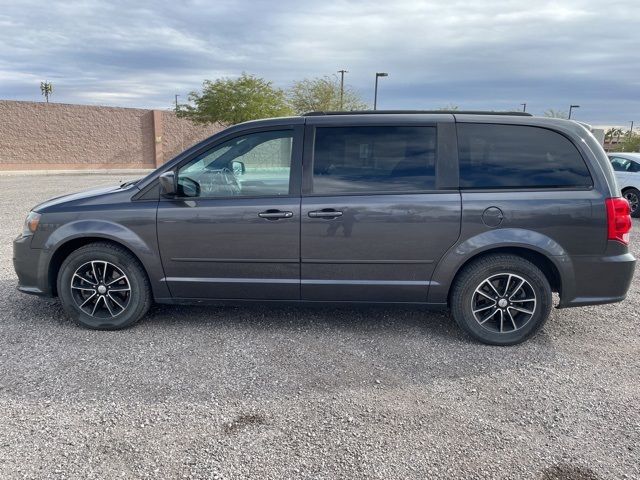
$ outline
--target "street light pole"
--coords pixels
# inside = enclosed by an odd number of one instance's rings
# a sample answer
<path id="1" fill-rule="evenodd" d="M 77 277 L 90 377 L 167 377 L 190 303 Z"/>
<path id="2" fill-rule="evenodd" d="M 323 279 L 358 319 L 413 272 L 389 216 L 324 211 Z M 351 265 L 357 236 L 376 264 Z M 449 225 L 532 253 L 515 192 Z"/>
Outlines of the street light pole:
<path id="1" fill-rule="evenodd" d="M 568 118 L 569 119 L 571 119 L 572 111 L 575 108 L 580 108 L 580 106 L 578 105 L 570 105 L 569 113 Z"/>
<path id="2" fill-rule="evenodd" d="M 342 111 L 344 107 L 343 105 L 344 91 L 344 74 L 349 72 L 345 69 L 342 69 L 337 71 L 341 74 L 340 93 L 340 110 Z"/>
<path id="3" fill-rule="evenodd" d="M 523 112 L 526 112 L 526 108 L 527 104 L 526 103 L 522 103 L 519 105 L 523 106 Z"/>
<path id="4" fill-rule="evenodd" d="M 387 77 L 389 73 L 383 72 L 378 72 L 376 73 L 375 82 L 374 99 L 374 103 L 373 110 L 377 110 L 377 99 L 378 85 L 378 81 L 379 77 Z"/>

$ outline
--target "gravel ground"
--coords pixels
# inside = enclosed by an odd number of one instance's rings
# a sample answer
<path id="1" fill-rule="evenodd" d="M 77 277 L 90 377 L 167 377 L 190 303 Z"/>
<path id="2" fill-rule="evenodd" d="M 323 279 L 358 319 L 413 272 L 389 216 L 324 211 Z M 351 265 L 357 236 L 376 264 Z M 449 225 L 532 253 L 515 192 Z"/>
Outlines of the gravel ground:
<path id="1" fill-rule="evenodd" d="M 640 389 L 638 385 L 640 342 L 640 280 L 635 280 L 626 303 L 554 312 L 540 335 L 521 346 L 506 348 L 482 346 L 464 337 L 447 316 L 414 309 L 379 308 L 373 309 L 254 306 L 250 307 L 154 307 L 148 318 L 133 328 L 122 332 L 97 332 L 78 328 L 66 319 L 58 302 L 19 294 L 11 261 L 11 245 L 29 208 L 39 201 L 70 191 L 126 179 L 103 175 L 0 177 L 0 236 L 0 478 L 308 478 L 585 479 L 640 478 Z M 637 256 L 639 242 L 632 244 Z"/>

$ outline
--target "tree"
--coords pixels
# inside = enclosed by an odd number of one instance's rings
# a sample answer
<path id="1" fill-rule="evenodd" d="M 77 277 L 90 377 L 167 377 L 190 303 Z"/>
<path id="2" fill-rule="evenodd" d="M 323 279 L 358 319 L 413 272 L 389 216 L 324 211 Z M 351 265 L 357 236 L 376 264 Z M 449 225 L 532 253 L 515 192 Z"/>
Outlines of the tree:
<path id="1" fill-rule="evenodd" d="M 345 85 L 341 106 L 341 92 L 340 81 L 337 76 L 331 77 L 324 77 L 310 78 L 295 82 L 289 89 L 287 93 L 288 99 L 292 109 L 295 113 L 299 114 L 312 111 L 340 111 L 363 110 L 369 107 L 352 88 Z"/>
<path id="2" fill-rule="evenodd" d="M 624 142 L 619 142 L 614 146 L 614 151 L 625 152 L 640 152 L 640 136 L 632 133 L 625 136 Z"/>
<path id="3" fill-rule="evenodd" d="M 544 116 L 547 117 L 553 118 L 568 119 L 568 115 L 566 112 L 552 109 L 549 109 L 544 112 Z"/>
<path id="4" fill-rule="evenodd" d="M 287 104 L 285 94 L 283 90 L 273 87 L 271 82 L 255 76 L 244 73 L 236 79 L 223 78 L 213 81 L 205 79 L 201 92 L 194 91 L 189 94 L 188 99 L 191 104 L 179 106 L 176 110 L 178 116 L 188 118 L 197 123 L 215 123 L 234 124 L 250 120 L 263 118 L 290 115 L 291 111 Z"/>
<path id="5" fill-rule="evenodd" d="M 45 98 L 47 103 L 49 103 L 49 96 L 52 95 L 53 91 L 53 86 L 51 82 L 46 81 L 40 83 L 40 87 L 41 93 Z"/>

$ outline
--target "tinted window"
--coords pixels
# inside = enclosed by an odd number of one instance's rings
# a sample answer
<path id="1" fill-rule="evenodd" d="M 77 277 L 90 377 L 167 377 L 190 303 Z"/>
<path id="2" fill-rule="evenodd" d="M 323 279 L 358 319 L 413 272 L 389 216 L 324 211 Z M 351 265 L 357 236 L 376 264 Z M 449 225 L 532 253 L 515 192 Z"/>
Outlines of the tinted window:
<path id="1" fill-rule="evenodd" d="M 241 136 L 218 145 L 180 168 L 178 174 L 178 187 L 180 195 L 193 197 L 260 196 L 268 196 L 285 195 L 289 193 L 289 185 L 293 132 L 289 130 L 259 132 Z"/>
<path id="2" fill-rule="evenodd" d="M 592 185 L 592 180 L 583 159 L 574 145 L 564 136 L 547 129 L 527 126 L 472 124 L 458 124 L 458 131 L 460 174 L 460 184 L 462 188 L 542 188 L 565 187 L 584 187 Z"/>
<path id="3" fill-rule="evenodd" d="M 313 192 L 320 194 L 401 191 L 417 191 L 433 189 L 435 185 L 436 132 L 435 127 L 325 127 L 316 129 L 314 152 L 313 181 Z"/>
<path id="4" fill-rule="evenodd" d="M 611 162 L 613 167 L 615 171 L 628 172 L 635 172 L 640 171 L 639 164 L 630 160 L 624 158 L 618 157 L 611 157 Z"/>

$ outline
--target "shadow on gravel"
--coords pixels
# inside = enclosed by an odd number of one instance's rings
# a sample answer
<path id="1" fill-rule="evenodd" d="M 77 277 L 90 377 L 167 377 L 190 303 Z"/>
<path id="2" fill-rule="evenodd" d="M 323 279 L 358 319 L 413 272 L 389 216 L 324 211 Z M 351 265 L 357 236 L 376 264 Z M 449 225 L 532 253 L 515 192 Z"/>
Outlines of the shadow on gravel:
<path id="1" fill-rule="evenodd" d="M 600 480 L 600 477 L 595 474 L 592 470 L 584 467 L 574 466 L 567 464 L 559 464 L 546 469 L 542 473 L 542 480 Z"/>
<path id="2" fill-rule="evenodd" d="M 267 330 L 299 328 L 324 330 L 328 329 L 352 332 L 418 329 L 430 336 L 458 341 L 463 337 L 455 323 L 446 310 L 434 311 L 418 306 L 355 305 L 333 306 L 294 304 L 249 303 L 238 305 L 221 305 L 203 306 L 181 305 L 155 305 L 141 322 L 152 329 L 155 325 L 159 328 L 195 325 L 212 325 L 230 327 L 250 327 Z"/>
<path id="3" fill-rule="evenodd" d="M 461 332 L 447 310 L 434 310 L 414 305 L 383 305 L 349 304 L 342 305 L 263 303 L 242 304 L 186 305 L 154 305 L 145 318 L 128 330 L 136 332 L 163 331 L 169 329 L 175 332 L 187 332 L 195 327 L 200 331 L 218 328 L 243 329 L 280 333 L 296 330 L 323 332 L 329 331 L 356 334 L 378 334 L 417 335 L 440 345 L 447 344 L 481 346 Z M 15 283 L 4 279 L 0 284 L 0 292 L 4 292 L 8 301 L 5 322 L 10 324 L 12 319 L 28 322 L 35 326 L 69 328 L 80 328 L 67 318 L 57 298 L 44 298 L 23 294 L 15 290 Z M 549 337 L 543 331 L 535 338 L 535 343 L 544 348 L 552 348 Z"/>

